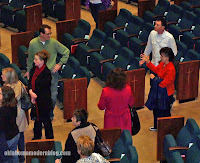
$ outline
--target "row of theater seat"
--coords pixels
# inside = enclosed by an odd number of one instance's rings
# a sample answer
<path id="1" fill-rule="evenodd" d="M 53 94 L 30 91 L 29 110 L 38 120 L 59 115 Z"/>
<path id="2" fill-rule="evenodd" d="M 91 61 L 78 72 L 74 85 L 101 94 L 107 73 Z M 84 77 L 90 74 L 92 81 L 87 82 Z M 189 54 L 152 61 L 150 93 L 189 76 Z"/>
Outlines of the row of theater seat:
<path id="1" fill-rule="evenodd" d="M 176 137 L 176 139 L 170 134 L 166 135 L 164 139 L 164 150 L 163 148 L 165 159 L 166 157 L 167 162 L 172 163 L 184 163 L 184 160 L 185 160 L 186 163 L 199 163 L 200 161 L 200 130 L 198 125 L 194 119 L 188 119 L 185 126 L 181 129 Z M 183 159 L 182 157 L 185 156 L 185 158 Z"/>
<path id="2" fill-rule="evenodd" d="M 30 6 L 36 4 L 41 3 L 41 0 L 11 0 L 13 1 L 5 0 L 0 0 L 0 22 L 4 24 L 5 27 L 8 26 L 15 28 L 16 28 L 20 31 L 26 31 L 26 14 L 25 10 L 24 10 L 26 6 Z"/>

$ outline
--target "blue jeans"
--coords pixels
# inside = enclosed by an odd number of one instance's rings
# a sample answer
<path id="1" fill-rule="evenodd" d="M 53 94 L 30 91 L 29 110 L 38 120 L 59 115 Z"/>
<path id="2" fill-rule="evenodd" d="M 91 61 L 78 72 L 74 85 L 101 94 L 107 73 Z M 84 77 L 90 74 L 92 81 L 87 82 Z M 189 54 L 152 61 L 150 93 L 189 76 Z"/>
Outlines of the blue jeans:
<path id="1" fill-rule="evenodd" d="M 18 150 L 21 151 L 25 151 L 25 145 L 24 136 L 24 132 L 20 132 L 20 136 L 18 142 Z M 19 155 L 18 158 L 19 158 L 19 162 L 22 163 L 26 160 L 25 159 L 24 155 Z"/>
<path id="2" fill-rule="evenodd" d="M 13 152 L 17 151 L 17 147 L 20 136 L 20 133 L 18 133 L 15 137 L 10 140 L 7 141 L 8 146 L 10 151 L 14 151 Z M 19 156 L 15 155 L 10 158 L 12 159 L 10 159 L 5 163 L 18 163 L 19 162 L 18 157 Z"/>
<path id="3" fill-rule="evenodd" d="M 56 103 L 57 96 L 58 92 L 58 87 L 57 89 L 58 83 L 58 73 L 51 73 L 52 77 L 51 86 L 51 93 L 52 105 L 53 109 L 51 112 L 50 110 L 50 117 L 53 118 L 54 116 L 53 111 L 54 110 Z"/>

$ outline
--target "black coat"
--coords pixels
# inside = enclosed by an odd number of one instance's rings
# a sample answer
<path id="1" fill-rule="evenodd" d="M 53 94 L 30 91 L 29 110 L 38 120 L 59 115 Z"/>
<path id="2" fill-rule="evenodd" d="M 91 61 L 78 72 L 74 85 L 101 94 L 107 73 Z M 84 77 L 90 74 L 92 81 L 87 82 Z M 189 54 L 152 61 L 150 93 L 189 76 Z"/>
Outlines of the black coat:
<path id="1" fill-rule="evenodd" d="M 147 103 L 146 101 L 145 106 L 150 110 L 156 109 L 159 110 L 165 110 L 170 109 L 170 104 L 169 97 L 167 93 L 167 89 L 165 88 L 161 88 L 159 85 L 159 83 L 163 80 L 157 77 L 156 77 L 152 80 L 151 85 L 150 91 L 149 93 Z"/>
<path id="2" fill-rule="evenodd" d="M 51 79 L 52 79 L 50 70 L 46 66 L 42 72 L 40 73 L 35 81 L 35 89 L 34 93 L 36 93 L 37 97 L 36 101 L 38 106 L 39 114 L 39 118 L 42 118 L 49 117 L 50 111 L 51 110 L 52 110 L 51 90 Z M 32 86 L 31 81 L 36 68 L 35 65 L 30 71 L 30 77 L 28 83 L 28 90 L 32 89 Z"/>
<path id="3" fill-rule="evenodd" d="M 19 132 L 18 127 L 16 123 L 17 111 L 17 107 L 1 107 L 0 110 L 0 131 L 4 132 L 6 140 L 6 141 L 10 140 L 16 136 Z"/>

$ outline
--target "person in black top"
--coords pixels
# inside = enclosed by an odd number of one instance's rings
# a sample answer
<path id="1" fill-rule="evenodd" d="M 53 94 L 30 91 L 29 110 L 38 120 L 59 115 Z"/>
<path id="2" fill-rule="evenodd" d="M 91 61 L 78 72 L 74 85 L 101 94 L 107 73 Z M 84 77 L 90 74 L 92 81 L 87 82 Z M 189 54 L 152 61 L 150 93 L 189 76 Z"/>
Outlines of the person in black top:
<path id="1" fill-rule="evenodd" d="M 17 109 L 17 101 L 15 97 L 15 94 L 12 88 L 7 86 L 4 86 L 0 88 L 0 132 L 3 132 L 5 136 L 5 139 L 7 143 L 8 147 L 10 151 L 17 151 L 17 147 L 19 138 L 20 136 L 17 124 L 16 125 Z M 18 157 L 17 155 L 12 155 L 9 161 L 14 162 L 19 162 Z M 1 149 L 2 147 L 2 146 L 0 147 Z"/>
<path id="2" fill-rule="evenodd" d="M 80 158 L 80 156 L 77 151 L 77 144 L 76 144 L 78 139 L 81 135 L 85 135 L 90 137 L 94 143 L 95 144 L 94 148 L 94 152 L 99 153 L 101 153 L 97 145 L 97 134 L 101 134 L 97 126 L 91 123 L 87 122 L 88 114 L 84 109 L 80 109 L 82 110 L 75 110 L 73 114 L 73 117 L 71 118 L 72 122 L 73 125 L 76 126 L 69 134 L 65 144 L 64 154 L 61 161 L 63 162 L 61 163 L 76 163 Z"/>
<path id="3" fill-rule="evenodd" d="M 28 84 L 28 87 L 29 93 L 31 97 L 31 101 L 35 106 L 35 110 L 31 111 L 35 113 L 35 115 L 31 114 L 33 120 L 35 120 L 34 127 L 34 138 L 32 139 L 41 139 L 42 135 L 42 123 L 44 124 L 45 132 L 46 139 L 52 139 L 54 138 L 52 124 L 50 118 L 50 112 L 52 109 L 52 103 L 50 87 L 51 87 L 51 79 L 52 79 L 50 70 L 47 68 L 46 63 L 48 59 L 49 55 L 49 54 L 46 50 L 42 50 L 42 51 L 36 53 L 34 61 L 35 65 L 30 71 L 30 76 Z"/>

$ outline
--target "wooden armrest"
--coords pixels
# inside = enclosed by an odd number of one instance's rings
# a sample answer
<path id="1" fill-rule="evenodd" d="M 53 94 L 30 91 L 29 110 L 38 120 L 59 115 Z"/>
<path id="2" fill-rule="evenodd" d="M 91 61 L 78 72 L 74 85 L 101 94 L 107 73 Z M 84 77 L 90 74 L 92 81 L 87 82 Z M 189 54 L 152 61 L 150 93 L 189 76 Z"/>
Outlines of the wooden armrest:
<path id="1" fill-rule="evenodd" d="M 24 10 L 21 8 L 17 8 L 12 10 L 15 12 L 20 10 Z"/>
<path id="2" fill-rule="evenodd" d="M 189 148 L 190 147 L 185 147 L 177 146 L 175 147 L 169 147 L 170 152 L 171 151 L 176 150 L 188 150 Z"/>
<path id="3" fill-rule="evenodd" d="M 0 7 L 5 5 L 9 5 L 9 3 L 0 3 Z"/>
<path id="4" fill-rule="evenodd" d="M 153 17 L 153 18 L 164 17 L 164 15 L 156 15 L 154 16 Z"/>
<path id="5" fill-rule="evenodd" d="M 111 158 L 106 160 L 110 161 L 108 162 L 116 161 L 120 161 L 122 159 L 118 158 Z"/>
<path id="6" fill-rule="evenodd" d="M 191 29 L 183 29 L 181 30 L 179 31 L 181 32 L 192 31 Z"/>
<path id="7" fill-rule="evenodd" d="M 108 59 L 100 61 L 101 64 L 106 62 L 115 61 L 115 59 Z"/>
<path id="8" fill-rule="evenodd" d="M 25 55 L 28 55 L 28 52 L 26 52 Z"/>
<path id="9" fill-rule="evenodd" d="M 114 31 L 118 31 L 116 30 L 127 28 L 125 27 L 118 27 L 114 29 L 112 30 Z"/>
<path id="10" fill-rule="evenodd" d="M 59 0 L 54 0 L 52 1 L 57 2 Z"/>
<path id="11" fill-rule="evenodd" d="M 69 80 L 69 78 L 62 78 L 64 79 L 59 79 L 58 82 L 61 81 L 63 82 Z"/>
<path id="12" fill-rule="evenodd" d="M 200 8 L 200 5 L 193 5 L 195 6 L 191 6 L 191 8 Z"/>
<path id="13" fill-rule="evenodd" d="M 86 52 L 100 52 L 102 50 L 100 49 L 91 49 Z"/>
<path id="14" fill-rule="evenodd" d="M 179 22 L 168 22 L 167 25 L 176 24 Z"/>
<path id="15" fill-rule="evenodd" d="M 82 39 L 84 38 L 74 41 L 75 45 L 76 44 L 84 42 L 88 42 L 88 39 Z"/>
<path id="16" fill-rule="evenodd" d="M 200 39 L 200 37 L 195 37 L 191 39 L 196 40 Z"/>
<path id="17" fill-rule="evenodd" d="M 142 46 L 147 45 L 147 41 L 146 43 L 141 43 L 140 45 Z"/>
<path id="18" fill-rule="evenodd" d="M 72 39 L 72 41 L 76 41 L 83 40 L 86 38 L 74 38 L 76 39 Z M 88 40 L 88 39 L 87 38 L 87 40 Z"/>
<path id="19" fill-rule="evenodd" d="M 138 34 L 132 34 L 127 36 L 128 38 L 131 37 L 135 37 L 140 35 Z"/>
<path id="20" fill-rule="evenodd" d="M 54 139 L 37 139 L 35 140 L 27 140 L 26 143 L 33 142 L 42 142 L 55 141 Z"/>

